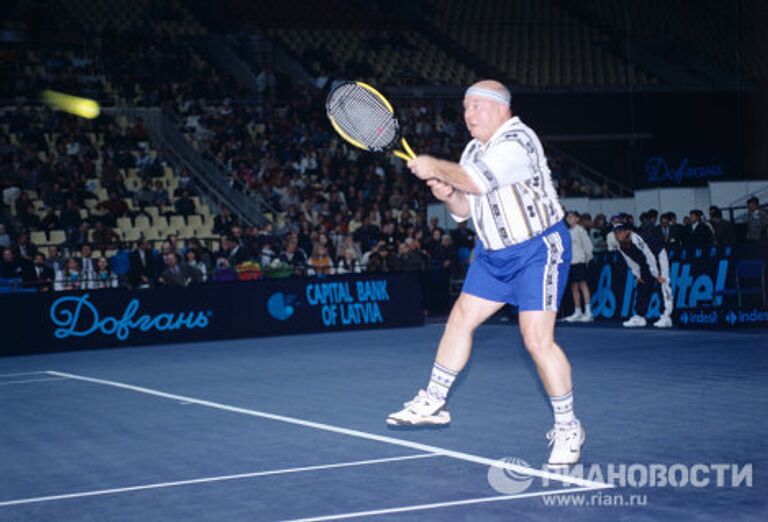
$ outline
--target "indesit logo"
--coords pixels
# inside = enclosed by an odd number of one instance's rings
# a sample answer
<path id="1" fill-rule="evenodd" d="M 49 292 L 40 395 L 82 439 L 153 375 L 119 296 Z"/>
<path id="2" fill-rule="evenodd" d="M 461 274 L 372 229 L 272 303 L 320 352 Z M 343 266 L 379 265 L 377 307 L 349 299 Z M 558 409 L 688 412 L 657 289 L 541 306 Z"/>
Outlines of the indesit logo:
<path id="1" fill-rule="evenodd" d="M 182 329 L 202 329 L 208 326 L 210 313 L 206 311 L 166 312 L 155 315 L 137 315 L 141 302 L 137 299 L 132 299 L 125 309 L 121 317 L 102 316 L 94 304 L 89 301 L 89 293 L 78 296 L 69 296 L 58 298 L 52 305 L 50 309 L 50 317 L 56 328 L 53 334 L 60 339 L 71 337 L 84 337 L 97 333 L 109 336 L 114 335 L 118 340 L 125 341 L 135 329 L 145 333 L 151 330 L 161 331 L 170 331 Z"/>

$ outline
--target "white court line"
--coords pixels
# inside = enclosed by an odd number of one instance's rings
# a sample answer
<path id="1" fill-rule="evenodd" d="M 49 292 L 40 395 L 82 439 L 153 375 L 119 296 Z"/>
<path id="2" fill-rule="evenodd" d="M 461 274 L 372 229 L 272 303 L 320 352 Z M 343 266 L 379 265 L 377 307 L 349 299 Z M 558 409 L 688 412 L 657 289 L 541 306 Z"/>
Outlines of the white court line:
<path id="1" fill-rule="evenodd" d="M 283 474 L 359 466 L 390 462 L 436 457 L 436 454 L 417 454 L 404 456 L 346 462 L 340 463 L 263 471 L 248 473 L 210 477 L 177 481 L 89 491 L 5 501 L 0 501 L 0 507 L 53 501 L 139 491 L 224 481 Z"/>
<path id="2" fill-rule="evenodd" d="M 387 514 L 443 508 L 449 507 L 503 501 L 561 494 L 579 493 L 593 490 L 604 489 L 603 487 L 579 487 L 572 488 L 533 492 L 529 492 L 512 495 L 486 497 L 417 505 L 399 507 L 321 516 L 306 518 L 286 520 L 281 522 L 316 522 L 354 518 Z"/>
<path id="3" fill-rule="evenodd" d="M 48 377 L 50 378 L 32 379 L 21 380 L 11 381 L 0 381 L 0 386 L 15 384 L 21 384 L 43 382 L 52 381 L 56 381 L 67 380 L 63 377 Z"/>
<path id="4" fill-rule="evenodd" d="M 48 371 L 49 374 L 128 390 L 181 402 L 186 402 L 216 409 L 293 424 L 316 429 L 408 448 L 423 452 L 436 454 L 469 462 L 506 469 L 522 474 L 595 489 L 613 488 L 613 485 L 547 471 L 534 469 L 509 462 L 503 462 L 493 459 L 406 440 L 336 426 L 312 421 L 233 406 L 221 403 L 168 393 L 148 388 L 112 381 L 56 371 Z"/>
<path id="5" fill-rule="evenodd" d="M 10 373 L 0 374 L 0 378 L 9 377 L 16 377 L 34 375 L 45 374 L 49 372 L 43 371 L 31 371 L 29 372 L 22 372 Z"/>

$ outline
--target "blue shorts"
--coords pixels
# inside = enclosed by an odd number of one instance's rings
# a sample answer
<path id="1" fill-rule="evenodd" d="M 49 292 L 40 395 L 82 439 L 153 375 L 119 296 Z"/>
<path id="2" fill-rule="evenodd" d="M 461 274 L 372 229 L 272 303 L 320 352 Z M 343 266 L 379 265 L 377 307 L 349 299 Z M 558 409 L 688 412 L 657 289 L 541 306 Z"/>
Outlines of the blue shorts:
<path id="1" fill-rule="evenodd" d="M 533 238 L 518 244 L 499 250 L 486 250 L 478 239 L 474 256 L 462 289 L 463 292 L 492 301 L 508 303 L 517 307 L 522 311 L 557 311 L 568 280 L 568 274 L 571 258 L 571 238 L 567 226 L 561 221 Z"/>

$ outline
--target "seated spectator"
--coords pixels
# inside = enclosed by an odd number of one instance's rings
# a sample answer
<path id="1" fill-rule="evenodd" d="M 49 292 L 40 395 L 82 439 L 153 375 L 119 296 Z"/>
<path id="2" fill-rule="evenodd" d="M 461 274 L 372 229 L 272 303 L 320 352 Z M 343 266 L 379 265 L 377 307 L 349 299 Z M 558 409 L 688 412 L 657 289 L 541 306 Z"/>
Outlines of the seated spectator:
<path id="1" fill-rule="evenodd" d="M 60 226 L 69 234 L 77 230 L 80 226 L 82 221 L 80 211 L 75 205 L 74 200 L 68 198 L 65 203 L 65 207 L 61 212 L 59 222 Z"/>
<path id="2" fill-rule="evenodd" d="M 303 249 L 298 247 L 298 238 L 291 233 L 286 240 L 285 250 L 279 256 L 280 262 L 286 264 L 292 268 L 294 275 L 301 276 L 305 275 L 307 266 L 307 256 Z"/>
<path id="3" fill-rule="evenodd" d="M 258 257 L 258 261 L 263 271 L 267 271 L 272 264 L 274 260 L 278 257 L 277 253 L 273 250 L 271 241 L 264 241 L 261 246 Z"/>
<path id="4" fill-rule="evenodd" d="M 313 249 L 313 253 L 309 260 L 309 268 L 308 275 L 331 275 L 333 272 L 333 265 L 326 246 L 320 243 L 316 243 Z"/>
<path id="5" fill-rule="evenodd" d="M 198 270 L 182 262 L 178 253 L 172 251 L 164 253 L 165 268 L 158 279 L 158 284 L 169 287 L 185 287 L 194 284 L 199 284 L 201 281 L 201 275 Z"/>
<path id="6" fill-rule="evenodd" d="M 216 267 L 212 276 L 212 281 L 216 283 L 238 281 L 239 279 L 238 273 L 231 267 L 227 259 L 222 257 L 218 259 L 217 258 Z"/>
<path id="7" fill-rule="evenodd" d="M 419 245 L 417 241 L 410 237 L 400 244 L 398 253 L 397 264 L 397 270 L 404 272 L 416 272 L 424 269 L 424 259 Z"/>
<path id="8" fill-rule="evenodd" d="M 221 212 L 214 220 L 213 232 L 218 235 L 225 235 L 230 233 L 232 226 L 238 225 L 239 221 L 234 217 L 228 207 L 222 207 Z"/>
<path id="9" fill-rule="evenodd" d="M 81 288 L 85 288 L 81 274 L 80 261 L 76 258 L 73 257 L 68 259 L 65 265 L 65 268 L 57 273 L 54 286 L 55 291 L 61 291 L 76 290 Z"/>
<path id="10" fill-rule="evenodd" d="M 135 192 L 134 196 L 134 200 L 136 204 L 139 208 L 142 208 L 155 205 L 155 193 L 152 189 L 150 185 L 148 180 L 144 179 L 141 183 L 141 187 Z"/>
<path id="11" fill-rule="evenodd" d="M 180 197 L 175 201 L 174 206 L 176 213 L 185 217 L 196 214 L 196 209 L 194 200 L 191 199 L 189 190 L 183 190 Z"/>
<path id="12" fill-rule="evenodd" d="M 340 257 L 335 269 L 335 273 L 340 275 L 343 274 L 356 274 L 362 272 L 362 267 L 359 261 L 356 251 L 352 248 L 347 248 Z"/>
<path id="13" fill-rule="evenodd" d="M 31 262 L 33 258 L 37 253 L 37 247 L 30 241 L 28 232 L 22 231 L 18 236 L 14 246 L 14 254 L 19 258 Z"/>
<path id="14" fill-rule="evenodd" d="M 162 207 L 170 205 L 170 201 L 169 196 L 167 191 L 163 185 L 163 181 L 157 178 L 154 185 L 152 205 Z"/>
<path id="15" fill-rule="evenodd" d="M 392 271 L 394 259 L 391 259 L 389 250 L 388 250 L 384 241 L 379 241 L 363 258 L 364 263 L 367 272 L 378 273 L 384 273 Z"/>
<path id="16" fill-rule="evenodd" d="M 18 259 L 14 252 L 11 248 L 4 248 L 2 256 L 2 265 L 0 265 L 0 278 L 5 279 L 22 279 L 26 273 L 25 267 L 26 263 L 22 260 Z"/>
<path id="17" fill-rule="evenodd" d="M 46 263 L 46 259 L 44 254 L 38 252 L 34 257 L 31 269 L 27 271 L 27 275 L 24 281 L 25 286 L 30 287 L 36 287 L 41 292 L 52 292 L 55 279 L 55 272 Z"/>
<path id="18" fill-rule="evenodd" d="M 451 231 L 451 235 L 454 244 L 457 249 L 462 248 L 467 248 L 471 249 L 474 248 L 476 236 L 474 231 L 468 226 L 470 220 L 466 220 L 458 223 L 457 228 Z"/>
<path id="19" fill-rule="evenodd" d="M 115 227 L 117 222 L 117 218 L 121 217 L 125 217 L 129 215 L 129 208 L 125 201 L 119 197 L 119 195 L 115 192 L 109 192 L 107 200 L 103 201 L 97 205 L 97 208 L 106 211 L 105 220 L 108 226 Z"/>
<path id="20" fill-rule="evenodd" d="M 188 244 L 187 249 L 195 252 L 196 259 L 204 265 L 208 270 L 212 265 L 212 255 L 209 249 L 203 245 L 198 238 L 192 238 L 188 240 Z"/>
<path id="21" fill-rule="evenodd" d="M 96 221 L 92 235 L 93 247 L 101 250 L 110 249 L 114 249 L 120 241 L 120 238 L 115 231 L 110 228 L 105 227 L 101 221 Z"/>
<path id="22" fill-rule="evenodd" d="M 207 274 L 208 270 L 204 262 L 198 259 L 196 250 L 192 249 L 188 249 L 185 255 L 186 264 L 191 267 L 197 270 L 200 274 L 200 279 L 204 284 L 207 280 L 208 275 Z"/>
<path id="23" fill-rule="evenodd" d="M 454 274 L 458 266 L 458 258 L 456 250 L 453 245 L 450 235 L 446 234 L 442 236 L 439 244 L 435 245 L 430 253 L 430 268 L 433 270 L 441 270 L 449 274 Z"/>
<path id="24" fill-rule="evenodd" d="M 58 217 L 53 209 L 49 208 L 40 223 L 39 228 L 44 231 L 49 232 L 52 230 L 56 230 L 61 228 L 59 217 Z"/>
<path id="25" fill-rule="evenodd" d="M 223 244 L 224 248 L 219 253 L 218 257 L 223 257 L 227 259 L 230 266 L 234 267 L 250 259 L 250 255 L 243 246 L 239 243 L 234 235 L 230 234 L 224 237 Z"/>
<path id="26" fill-rule="evenodd" d="M 118 288 L 118 277 L 112 272 L 109 261 L 106 257 L 102 256 L 97 260 L 95 272 L 87 284 L 88 289 Z"/>

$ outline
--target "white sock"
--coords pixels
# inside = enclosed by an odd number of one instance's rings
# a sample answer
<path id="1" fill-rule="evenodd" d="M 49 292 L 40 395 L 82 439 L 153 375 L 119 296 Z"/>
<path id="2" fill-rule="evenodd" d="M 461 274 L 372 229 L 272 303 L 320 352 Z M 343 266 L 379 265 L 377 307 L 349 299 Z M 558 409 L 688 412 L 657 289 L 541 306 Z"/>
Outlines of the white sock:
<path id="1" fill-rule="evenodd" d="M 574 400 L 573 391 L 572 391 L 562 396 L 554 396 L 549 398 L 553 409 L 556 425 L 568 425 L 572 423 L 576 420 L 574 413 Z"/>
<path id="2" fill-rule="evenodd" d="M 429 384 L 427 388 L 427 393 L 431 396 L 442 401 L 445 401 L 452 385 L 456 378 L 458 373 L 444 367 L 435 362 L 433 367 Z"/>
<path id="3" fill-rule="evenodd" d="M 586 304 L 585 307 L 585 315 L 591 315 L 591 306 L 590 304 Z"/>

